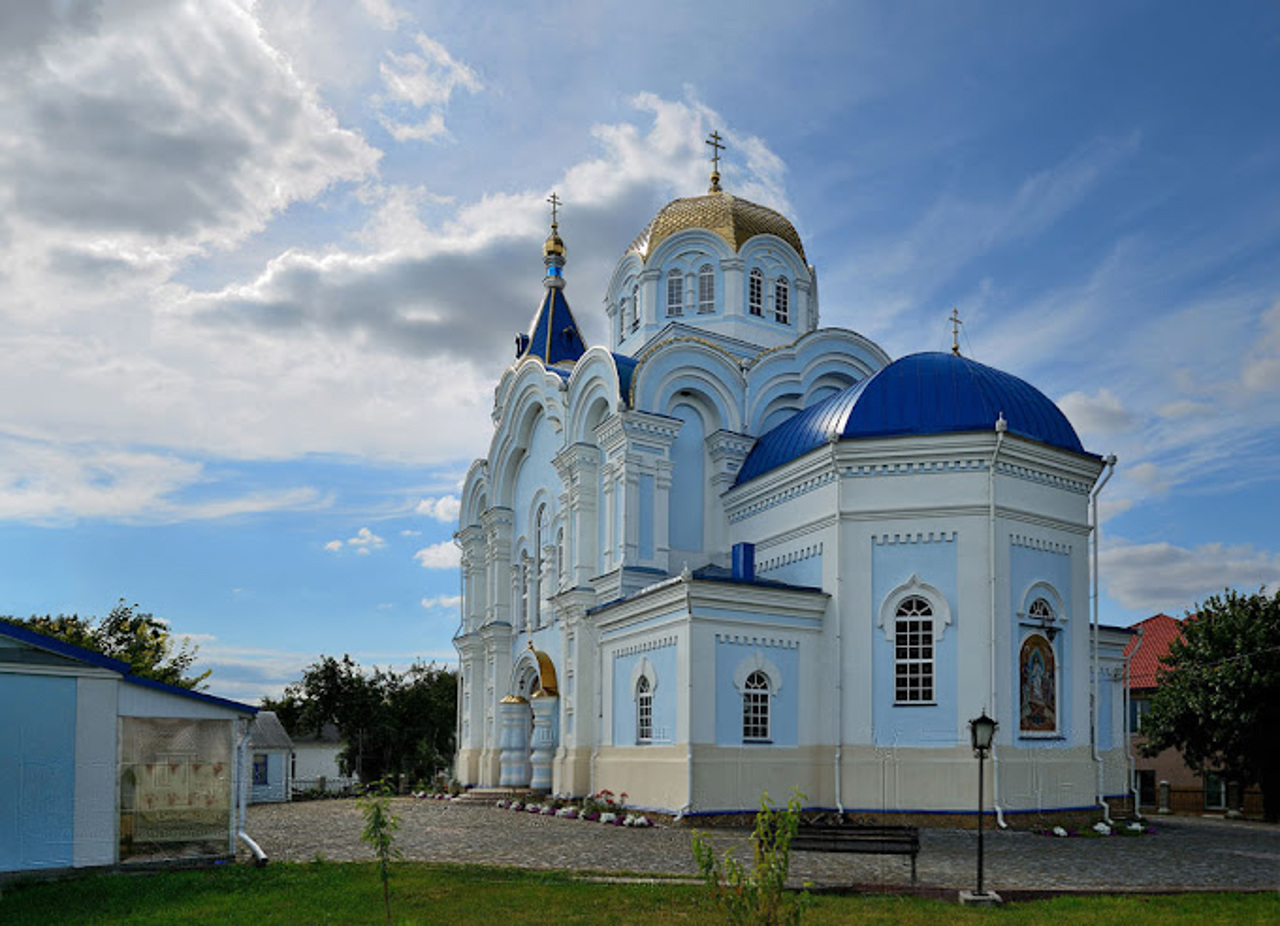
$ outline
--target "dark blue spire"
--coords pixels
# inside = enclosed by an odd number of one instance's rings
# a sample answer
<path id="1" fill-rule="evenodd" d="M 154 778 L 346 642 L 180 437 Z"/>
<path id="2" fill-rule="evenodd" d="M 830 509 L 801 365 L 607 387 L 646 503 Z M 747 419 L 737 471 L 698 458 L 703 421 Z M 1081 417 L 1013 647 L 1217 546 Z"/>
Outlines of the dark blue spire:
<path id="1" fill-rule="evenodd" d="M 544 280 L 545 293 L 528 335 L 517 335 L 517 362 L 527 356 L 537 357 L 547 366 L 575 363 L 587 349 L 563 292 L 564 286 L 563 268 L 567 252 L 564 244 L 558 234 L 558 198 L 554 193 L 550 199 L 553 209 L 551 231 L 544 245 L 544 260 L 547 270 Z"/>

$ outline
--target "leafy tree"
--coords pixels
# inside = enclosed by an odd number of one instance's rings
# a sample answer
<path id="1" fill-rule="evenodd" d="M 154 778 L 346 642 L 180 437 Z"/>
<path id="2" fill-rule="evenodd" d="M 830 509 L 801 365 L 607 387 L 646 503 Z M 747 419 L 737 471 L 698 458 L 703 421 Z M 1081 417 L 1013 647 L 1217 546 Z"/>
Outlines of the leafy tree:
<path id="1" fill-rule="evenodd" d="M 365 670 L 345 654 L 341 660 L 325 656 L 305 670 L 301 681 L 288 686 L 279 700 L 264 699 L 262 707 L 275 711 L 288 731 L 318 733 L 325 722 L 335 723 L 348 743 L 338 759 L 345 772 L 368 782 L 400 774 L 423 780 L 448 765 L 453 752 L 456 709 L 456 672 L 434 665 L 415 664 L 402 674 L 390 669 Z"/>
<path id="2" fill-rule="evenodd" d="M 1243 595 L 1231 590 L 1209 598 L 1184 622 L 1181 639 L 1173 642 L 1162 662 L 1149 714 L 1143 718 L 1143 732 L 1149 736 L 1146 751 L 1152 754 L 1170 746 L 1179 750 L 1191 768 L 1216 772 L 1244 787 L 1259 783 L 1263 793 L 1265 818 L 1280 823 L 1280 665 L 1280 590 L 1268 597 L 1265 587 L 1255 594 Z"/>
<path id="3" fill-rule="evenodd" d="M 377 860 L 377 867 L 383 890 L 387 926 L 392 923 L 389 889 L 391 861 L 402 857 L 402 852 L 395 844 L 395 835 L 400 826 L 400 819 L 391 811 L 390 800 L 391 788 L 386 782 L 380 780 L 370 785 L 358 802 L 365 823 L 360 837 L 373 851 Z"/>
<path id="4" fill-rule="evenodd" d="M 200 689 L 212 672 L 208 669 L 198 673 L 192 672 L 199 648 L 184 637 L 176 647 L 167 623 L 150 613 L 139 612 L 137 604 L 129 605 L 122 597 L 106 618 L 62 614 L 29 617 L 25 619 L 6 617 L 0 619 L 128 663 L 135 675 L 190 689 Z"/>

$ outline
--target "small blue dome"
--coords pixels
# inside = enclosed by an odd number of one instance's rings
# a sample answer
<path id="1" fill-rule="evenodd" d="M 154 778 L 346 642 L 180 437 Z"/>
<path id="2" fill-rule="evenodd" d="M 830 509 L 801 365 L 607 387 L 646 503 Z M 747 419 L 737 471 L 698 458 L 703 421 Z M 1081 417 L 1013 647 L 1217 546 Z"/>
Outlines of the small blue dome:
<path id="1" fill-rule="evenodd" d="M 801 411 L 759 438 L 735 479 L 738 485 L 783 465 L 831 440 L 991 431 L 1000 413 L 1007 420 L 1008 432 L 1074 453 L 1086 453 L 1075 431 L 1061 410 L 1040 391 L 1017 377 L 952 353 L 927 352 L 902 357 L 869 378 Z"/>

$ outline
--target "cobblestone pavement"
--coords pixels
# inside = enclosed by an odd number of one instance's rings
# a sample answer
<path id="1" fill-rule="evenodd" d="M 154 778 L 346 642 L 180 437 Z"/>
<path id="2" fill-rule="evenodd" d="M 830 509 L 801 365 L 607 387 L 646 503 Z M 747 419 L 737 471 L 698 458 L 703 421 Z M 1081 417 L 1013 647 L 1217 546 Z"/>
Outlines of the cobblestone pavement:
<path id="1" fill-rule="evenodd" d="M 1156 836 L 1060 839 L 1016 831 L 986 831 L 986 885 L 995 891 L 1050 890 L 1117 891 L 1185 889 L 1280 889 L 1280 827 L 1256 823 L 1182 817 L 1153 819 Z M 674 875 L 696 875 L 690 847 L 691 828 L 676 825 L 636 830 L 485 807 L 407 798 L 392 801 L 402 823 L 396 840 L 406 859 L 533 868 Z M 249 809 L 248 831 L 272 860 L 309 861 L 319 857 L 332 861 L 368 860 L 371 854 L 359 839 L 363 820 L 354 800 L 255 805 Z M 910 859 L 896 856 L 846 856 L 802 852 L 793 854 L 792 875 L 820 886 L 906 887 L 910 883 Z M 918 879 L 922 887 L 967 888 L 975 883 L 976 833 L 970 830 L 922 829 Z M 719 828 L 712 832 L 718 850 L 748 848 L 746 830 Z"/>

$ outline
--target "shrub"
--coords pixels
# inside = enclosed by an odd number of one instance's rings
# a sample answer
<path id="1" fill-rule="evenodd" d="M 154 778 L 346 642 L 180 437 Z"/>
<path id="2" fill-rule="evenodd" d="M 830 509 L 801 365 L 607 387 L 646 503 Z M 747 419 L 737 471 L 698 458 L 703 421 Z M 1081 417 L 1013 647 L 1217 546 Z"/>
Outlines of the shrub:
<path id="1" fill-rule="evenodd" d="M 392 788 L 384 779 L 371 784 L 359 800 L 359 804 L 364 820 L 364 828 L 360 837 L 374 852 L 377 859 L 379 876 L 382 882 L 387 925 L 391 923 L 391 913 L 389 893 L 390 861 L 401 856 L 401 851 L 393 844 L 401 821 L 391 812 L 389 797 Z"/>
<path id="2" fill-rule="evenodd" d="M 754 856 L 750 872 L 728 851 L 721 858 L 716 855 L 711 837 L 707 834 L 695 831 L 692 841 L 693 852 L 701 875 L 713 898 L 734 926 L 796 926 L 810 901 L 807 891 L 788 896 L 785 886 L 789 868 L 791 842 L 798 829 L 803 796 L 795 791 L 784 809 L 775 809 L 769 804 L 767 791 L 763 796 L 752 834 Z"/>

